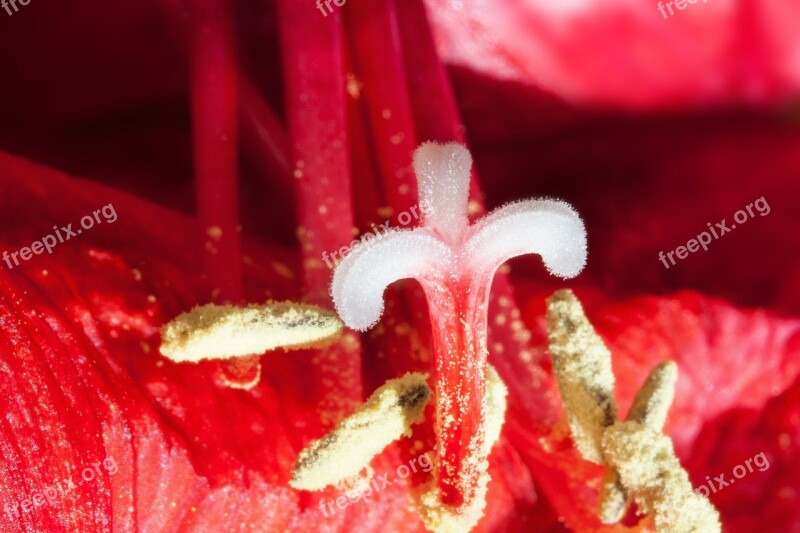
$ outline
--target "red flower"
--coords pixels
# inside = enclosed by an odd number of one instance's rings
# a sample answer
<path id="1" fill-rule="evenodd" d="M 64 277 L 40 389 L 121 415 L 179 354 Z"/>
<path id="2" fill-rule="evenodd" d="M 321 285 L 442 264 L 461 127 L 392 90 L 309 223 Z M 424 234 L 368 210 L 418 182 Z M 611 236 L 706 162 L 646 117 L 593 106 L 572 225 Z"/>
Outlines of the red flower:
<path id="1" fill-rule="evenodd" d="M 354 225 L 364 232 L 389 220 L 392 227 L 418 201 L 410 154 L 422 140 L 467 140 L 477 165 L 471 186 L 470 216 L 483 213 L 483 193 L 491 206 L 522 197 L 560 196 L 584 217 L 590 249 L 587 271 L 571 282 L 613 355 L 617 400 L 624 414 L 651 367 L 667 358 L 677 361 L 681 375 L 665 430 L 695 487 L 706 486 L 727 531 L 792 531 L 800 526 L 796 513 L 800 446 L 800 340 L 797 223 L 793 174 L 800 169 L 794 119 L 773 103 L 797 95 L 791 6 L 741 2 L 737 19 L 729 3 L 695 5 L 673 20 L 609 4 L 604 12 L 488 7 L 475 16 L 472 3 L 427 3 L 442 53 L 461 66 L 445 71 L 421 1 L 349 2 L 324 15 L 310 2 L 240 3 L 237 13 L 222 0 L 105 3 L 85 0 L 64 6 L 32 2 L 9 17 L 1 10 L 0 62 L 12 73 L 0 86 L 0 176 L 5 260 L 0 261 L 0 397 L 5 415 L 0 430 L 2 531 L 279 531 L 352 530 L 424 531 L 414 499 L 433 474 L 418 459 L 435 445 L 433 414 L 371 463 L 376 478 L 388 481 L 366 501 L 350 501 L 337 488 L 314 494 L 289 487 L 290 475 L 300 450 L 326 433 L 385 381 L 413 370 L 432 371 L 431 328 L 422 292 L 410 281 L 390 287 L 380 325 L 360 338 L 350 331 L 334 348 L 263 355 L 261 382 L 249 392 L 225 388 L 219 379 L 245 379 L 255 360 L 232 366 L 175 364 L 158 355 L 161 325 L 196 304 L 217 301 L 305 300 L 332 309 L 328 290 L 332 274 L 322 256 L 352 243 Z M 501 438 L 489 457 L 490 481 L 479 531 L 611 531 L 595 517 L 600 468 L 582 460 L 569 439 L 547 352 L 544 299 L 564 283 L 548 278 L 537 259 L 502 268 L 490 289 L 488 358 L 508 387 L 508 408 Z M 634 107 L 695 102 L 737 102 L 755 95 L 763 107 L 740 110 L 629 114 L 570 105 L 518 82 L 535 79 L 562 97 Z M 762 196 L 772 209 L 666 270 L 657 258 Z M 705 43 L 704 25 L 752 48 Z M 35 251 L 49 234 L 58 241 L 49 254 Z M 729 12 L 726 25 L 698 12 Z M 416 459 L 417 470 L 398 477 L 398 468 Z M 731 475 L 739 465 L 749 469 L 740 479 Z M 499 40 L 487 48 L 487 30 Z"/>

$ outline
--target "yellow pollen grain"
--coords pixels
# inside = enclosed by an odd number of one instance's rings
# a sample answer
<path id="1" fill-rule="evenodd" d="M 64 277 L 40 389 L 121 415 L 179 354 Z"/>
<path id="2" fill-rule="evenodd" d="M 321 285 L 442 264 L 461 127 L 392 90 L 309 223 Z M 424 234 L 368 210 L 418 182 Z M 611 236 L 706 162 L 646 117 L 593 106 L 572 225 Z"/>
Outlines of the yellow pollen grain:
<path id="1" fill-rule="evenodd" d="M 262 354 L 266 351 L 278 348 L 295 349 L 326 345 L 335 340 L 342 332 L 343 325 L 334 312 L 315 306 L 284 302 L 270 302 L 264 305 L 251 305 L 247 307 L 207 304 L 182 314 L 162 327 L 161 354 L 176 362 L 198 362 L 205 359 L 224 359 Z"/>
<path id="2" fill-rule="evenodd" d="M 403 436 L 410 436 L 412 425 L 422 420 L 424 408 L 431 396 L 431 391 L 426 382 L 427 374 L 408 373 L 401 377 L 388 381 L 373 393 L 367 401 L 351 415 L 344 419 L 325 437 L 312 443 L 300 453 L 293 470 L 290 485 L 298 490 L 321 490 L 330 485 L 334 485 L 357 475 L 367 466 L 374 457 L 390 444 Z"/>
<path id="3" fill-rule="evenodd" d="M 355 76 L 355 75 L 349 72 L 346 76 L 346 85 L 347 91 L 350 96 L 355 99 L 359 99 L 362 85 Z"/>
<path id="4" fill-rule="evenodd" d="M 280 262 L 272 261 L 271 265 L 274 271 L 284 278 L 292 280 L 296 278 L 295 273 L 286 265 Z"/>
<path id="5" fill-rule="evenodd" d="M 686 473 L 675 456 L 671 440 L 653 429 L 641 423 L 627 421 L 606 429 L 602 443 L 604 454 L 609 463 L 617 470 L 624 485 L 633 495 L 639 507 L 651 517 L 657 531 L 667 531 L 671 533 L 713 533 L 722 531 L 718 513 L 707 499 L 695 493 Z"/>
<path id="6" fill-rule="evenodd" d="M 351 353 L 356 351 L 359 349 L 360 345 L 358 336 L 352 333 L 345 333 L 342 337 L 341 341 L 341 345 L 343 349 L 347 352 Z"/>
<path id="7" fill-rule="evenodd" d="M 207 235 L 213 240 L 218 242 L 222 238 L 223 230 L 218 226 L 212 226 L 207 229 Z"/>
<path id="8" fill-rule="evenodd" d="M 303 260 L 303 265 L 304 269 L 308 270 L 323 269 L 323 263 L 316 259 L 311 258 Z"/>
<path id="9" fill-rule="evenodd" d="M 580 303 L 570 290 L 561 290 L 553 294 L 547 301 L 547 315 L 550 352 L 553 358 L 554 368 L 574 442 L 584 459 L 603 465 L 603 459 L 600 445 L 605 428 L 614 423 L 616 419 L 617 406 L 613 396 L 614 380 L 611 365 L 611 354 L 587 319 Z"/>

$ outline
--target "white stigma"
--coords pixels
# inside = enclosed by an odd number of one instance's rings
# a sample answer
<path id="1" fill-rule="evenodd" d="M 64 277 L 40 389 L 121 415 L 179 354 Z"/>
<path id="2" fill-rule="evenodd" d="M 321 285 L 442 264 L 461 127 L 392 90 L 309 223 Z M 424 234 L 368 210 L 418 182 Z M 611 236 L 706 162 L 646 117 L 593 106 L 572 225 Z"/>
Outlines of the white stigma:
<path id="1" fill-rule="evenodd" d="M 423 215 L 423 226 L 413 230 L 395 230 L 387 233 L 378 241 L 354 249 L 336 268 L 331 289 L 336 310 L 348 327 L 358 330 L 370 329 L 383 313 L 383 293 L 387 286 L 400 279 L 415 278 L 426 288 L 426 280 L 456 279 L 463 274 L 481 273 L 489 282 L 496 268 L 509 259 L 525 254 L 533 253 L 541 255 L 548 271 L 557 276 L 567 278 L 577 275 L 585 265 L 587 254 L 586 233 L 581 219 L 570 205 L 556 200 L 532 200 L 513 203 L 496 210 L 471 227 L 467 223 L 467 203 L 472 159 L 465 147 L 456 143 L 443 144 L 425 143 L 416 150 L 414 160 Z"/>

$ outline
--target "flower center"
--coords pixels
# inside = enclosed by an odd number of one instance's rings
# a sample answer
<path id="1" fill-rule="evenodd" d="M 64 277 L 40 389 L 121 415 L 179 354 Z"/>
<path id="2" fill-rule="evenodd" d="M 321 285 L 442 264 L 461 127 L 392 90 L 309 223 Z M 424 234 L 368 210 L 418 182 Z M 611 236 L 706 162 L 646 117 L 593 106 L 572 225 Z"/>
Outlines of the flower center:
<path id="1" fill-rule="evenodd" d="M 429 142 L 416 150 L 414 161 L 424 218 L 422 227 L 412 230 L 391 231 L 381 239 L 358 247 L 337 266 L 332 285 L 334 303 L 345 324 L 354 329 L 366 330 L 377 322 L 383 311 L 383 290 L 398 279 L 415 278 L 420 282 L 427 298 L 432 325 L 435 381 L 437 459 L 436 484 L 422 500 L 423 516 L 430 528 L 440 530 L 456 527 L 472 527 L 482 514 L 488 477 L 488 457 L 491 445 L 487 439 L 487 306 L 490 287 L 496 268 L 509 259 L 527 253 L 540 253 L 549 272 L 564 277 L 574 276 L 582 269 L 586 259 L 586 239 L 582 221 L 569 205 L 554 200 L 534 200 L 515 203 L 496 210 L 472 226 L 467 223 L 467 204 L 471 157 L 463 146 L 456 144 L 438 145 Z"/>

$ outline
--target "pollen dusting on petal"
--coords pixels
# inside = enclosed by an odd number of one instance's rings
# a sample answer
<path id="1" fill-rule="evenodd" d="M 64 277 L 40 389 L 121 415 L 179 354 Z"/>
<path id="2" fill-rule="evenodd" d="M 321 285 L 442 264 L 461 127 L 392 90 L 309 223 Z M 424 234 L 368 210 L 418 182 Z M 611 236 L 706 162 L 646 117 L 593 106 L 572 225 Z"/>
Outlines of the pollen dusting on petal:
<path id="1" fill-rule="evenodd" d="M 606 430 L 602 442 L 604 454 L 610 465 L 616 468 L 625 487 L 631 492 L 639 507 L 651 517 L 657 531 L 668 531 L 672 533 L 711 533 L 721 531 L 718 512 L 707 499 L 695 493 L 686 473 L 675 456 L 671 439 L 641 423 L 628 421 L 614 425 Z"/>
<path id="2" fill-rule="evenodd" d="M 343 420 L 325 437 L 312 443 L 301 452 L 293 470 L 290 485 L 299 490 L 319 490 L 357 475 L 363 469 L 368 466 L 370 461 L 387 446 L 403 436 L 410 436 L 410 426 L 422 420 L 425 405 L 431 397 L 431 391 L 426 382 L 427 375 L 419 373 L 408 373 L 404 376 L 389 381 L 375 391 L 357 411 Z"/>
<path id="3" fill-rule="evenodd" d="M 507 399 L 508 391 L 505 384 L 493 366 L 487 364 L 486 377 L 487 414 L 485 424 L 485 429 L 486 435 L 485 440 L 490 450 L 499 439 L 504 422 L 507 408 Z"/>
<path id="4" fill-rule="evenodd" d="M 426 528 L 435 533 L 462 533 L 470 531 L 478 522 L 483 517 L 486 504 L 487 485 L 490 478 L 488 474 L 484 472 L 479 480 L 475 496 L 469 504 L 457 508 L 441 503 L 438 489 L 431 487 L 421 494 L 418 510 Z"/>
<path id="5" fill-rule="evenodd" d="M 676 363 L 672 361 L 666 361 L 653 368 L 646 381 L 637 393 L 626 420 L 642 423 L 659 432 L 663 429 L 669 409 L 674 398 L 675 386 L 678 376 L 678 368 Z"/>
<path id="6" fill-rule="evenodd" d="M 604 429 L 615 422 L 617 409 L 613 394 L 614 380 L 611 365 L 611 354 L 585 316 L 581 304 L 570 290 L 561 290 L 553 294 L 548 300 L 548 321 L 549 347 L 553 358 L 554 368 L 574 442 L 584 459 L 603 465 L 602 453 L 600 445 Z"/>
<path id="7" fill-rule="evenodd" d="M 260 354 L 276 348 L 295 349 L 327 345 L 340 335 L 344 326 L 334 312 L 312 305 L 297 304 L 292 302 L 270 302 L 264 305 L 252 305 L 247 307 L 207 304 L 180 315 L 162 327 L 161 354 L 176 362 L 196 362 L 206 359 L 224 359 Z"/>

